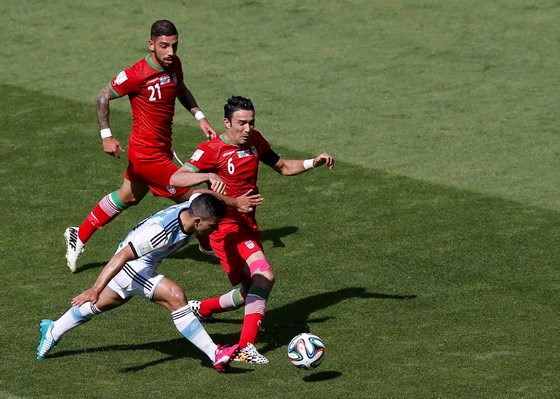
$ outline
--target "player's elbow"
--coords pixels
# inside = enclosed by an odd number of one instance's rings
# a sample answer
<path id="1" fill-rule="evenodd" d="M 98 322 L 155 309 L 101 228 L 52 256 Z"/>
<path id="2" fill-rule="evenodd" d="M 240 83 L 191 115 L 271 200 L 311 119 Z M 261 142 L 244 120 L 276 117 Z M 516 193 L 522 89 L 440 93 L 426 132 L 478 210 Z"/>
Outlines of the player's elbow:
<path id="1" fill-rule="evenodd" d="M 169 184 L 172 186 L 179 187 L 182 185 L 182 180 L 180 176 L 180 172 L 178 171 L 179 172 L 175 172 L 170 178 Z"/>

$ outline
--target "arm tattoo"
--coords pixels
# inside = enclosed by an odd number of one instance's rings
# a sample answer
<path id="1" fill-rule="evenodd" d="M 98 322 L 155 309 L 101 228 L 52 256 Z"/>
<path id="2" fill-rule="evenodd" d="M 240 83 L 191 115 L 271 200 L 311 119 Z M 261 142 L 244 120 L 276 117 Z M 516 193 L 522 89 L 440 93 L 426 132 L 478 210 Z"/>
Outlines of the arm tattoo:
<path id="1" fill-rule="evenodd" d="M 106 86 L 98 93 L 96 101 L 97 111 L 97 116 L 100 129 L 110 128 L 109 121 L 109 116 L 110 112 L 109 105 L 109 101 L 118 98 L 115 94 L 111 91 L 109 86 Z"/>

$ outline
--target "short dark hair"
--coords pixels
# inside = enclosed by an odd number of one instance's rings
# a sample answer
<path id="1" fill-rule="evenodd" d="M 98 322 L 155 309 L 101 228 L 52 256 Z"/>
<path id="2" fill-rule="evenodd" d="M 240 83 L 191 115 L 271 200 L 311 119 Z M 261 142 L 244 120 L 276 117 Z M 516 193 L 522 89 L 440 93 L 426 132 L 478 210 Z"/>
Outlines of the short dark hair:
<path id="1" fill-rule="evenodd" d="M 226 206 L 224 202 L 220 200 L 216 197 L 211 194 L 206 193 L 202 193 L 192 200 L 190 207 L 188 211 L 191 216 L 199 217 L 204 220 L 211 219 L 211 218 L 220 221 L 225 215 L 226 210 Z"/>
<path id="2" fill-rule="evenodd" d="M 169 36 L 178 35 L 178 32 L 175 26 L 171 21 L 167 20 L 159 20 L 154 22 L 151 28 L 151 37 L 152 39 L 156 38 L 160 36 Z"/>
<path id="3" fill-rule="evenodd" d="M 234 112 L 241 110 L 247 110 L 254 111 L 254 107 L 251 100 L 241 96 L 231 96 L 228 100 L 224 107 L 224 117 L 230 121 L 232 120 L 232 116 Z"/>

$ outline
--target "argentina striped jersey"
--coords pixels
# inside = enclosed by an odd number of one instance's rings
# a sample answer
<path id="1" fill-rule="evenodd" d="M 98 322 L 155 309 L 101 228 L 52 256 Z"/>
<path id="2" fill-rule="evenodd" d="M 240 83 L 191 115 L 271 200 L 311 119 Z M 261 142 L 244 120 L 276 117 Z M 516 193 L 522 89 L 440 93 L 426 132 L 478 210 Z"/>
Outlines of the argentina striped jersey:
<path id="1" fill-rule="evenodd" d="M 129 245 L 138 258 L 134 262 L 141 262 L 151 269 L 156 270 L 163 258 L 183 247 L 188 243 L 194 234 L 188 234 L 183 231 L 179 216 L 190 207 L 190 202 L 189 201 L 175 205 L 158 212 L 145 219 L 132 229 L 126 237 L 119 245 L 117 252 L 126 246 Z"/>

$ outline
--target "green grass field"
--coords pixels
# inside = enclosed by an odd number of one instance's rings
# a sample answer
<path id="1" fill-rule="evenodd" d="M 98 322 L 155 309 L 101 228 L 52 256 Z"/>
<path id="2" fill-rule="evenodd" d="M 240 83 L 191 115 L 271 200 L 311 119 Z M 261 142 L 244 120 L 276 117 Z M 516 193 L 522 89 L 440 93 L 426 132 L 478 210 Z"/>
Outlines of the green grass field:
<path id="1" fill-rule="evenodd" d="M 559 324 L 560 197 L 559 193 L 560 151 L 557 85 L 560 2 L 551 0 L 441 1 L 310 0 L 271 2 L 260 0 L 197 2 L 6 0 L 0 3 L 3 45 L 0 109 L 1 141 L 0 254 L 4 290 L 0 296 L 0 398 L 237 398 L 555 398 L 560 390 Z M 258 212 L 266 249 L 278 277 L 258 347 L 271 359 L 265 367 L 234 364 L 230 375 L 218 375 L 200 353 L 178 334 L 166 310 L 138 299 L 67 334 L 43 362 L 35 361 L 39 319 L 57 318 L 68 309 L 71 297 L 89 287 L 124 235 L 141 219 L 171 203 L 149 196 L 137 207 L 128 210 L 91 240 L 74 276 L 65 265 L 62 233 L 67 226 L 78 224 L 103 195 L 119 187 L 127 161 L 112 159 L 102 152 L 95 114 L 94 96 L 118 71 L 146 55 L 150 23 L 159 18 L 173 19 L 181 33 L 180 51 L 187 82 L 213 125 L 222 130 L 222 105 L 232 93 L 252 98 L 257 108 L 257 127 L 286 158 L 307 158 L 326 150 L 338 160 L 334 171 L 319 169 L 298 177 L 284 179 L 263 166 L 259 184 L 266 201 Z M 217 262 L 191 245 L 162 264 L 161 271 L 181 284 L 191 299 L 215 295 L 230 287 Z M 289 339 L 308 328 L 323 338 L 328 348 L 325 361 L 316 371 L 297 371 L 285 357 Z M 202 139 L 194 119 L 178 106 L 175 122 L 175 148 L 186 158 Z M 218 323 L 207 324 L 208 331 L 219 344 L 237 341 L 243 311 L 223 315 Z M 125 141 L 131 119 L 127 100 L 113 101 L 111 119 L 114 133 Z"/>

